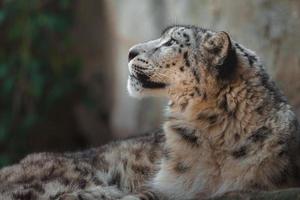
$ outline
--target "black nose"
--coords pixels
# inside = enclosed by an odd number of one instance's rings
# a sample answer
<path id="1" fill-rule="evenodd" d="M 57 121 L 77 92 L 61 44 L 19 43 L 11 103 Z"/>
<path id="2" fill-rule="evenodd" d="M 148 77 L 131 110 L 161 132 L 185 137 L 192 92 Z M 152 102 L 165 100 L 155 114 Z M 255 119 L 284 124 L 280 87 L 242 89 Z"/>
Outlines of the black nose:
<path id="1" fill-rule="evenodd" d="M 138 51 L 134 49 L 133 49 L 129 51 L 128 58 L 128 62 L 129 62 L 134 58 L 139 55 L 139 51 Z"/>

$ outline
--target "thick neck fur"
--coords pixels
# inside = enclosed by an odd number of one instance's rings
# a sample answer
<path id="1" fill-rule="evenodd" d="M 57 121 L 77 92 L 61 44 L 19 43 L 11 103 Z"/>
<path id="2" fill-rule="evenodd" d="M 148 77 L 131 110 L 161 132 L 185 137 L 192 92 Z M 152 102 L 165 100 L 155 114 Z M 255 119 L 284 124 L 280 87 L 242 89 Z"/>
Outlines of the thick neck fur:
<path id="1" fill-rule="evenodd" d="M 280 138 L 285 137 L 283 133 L 289 133 L 294 131 L 294 125 L 289 123 L 295 120 L 289 106 L 279 91 L 269 79 L 264 70 L 260 68 L 240 67 L 236 75 L 234 80 L 219 87 L 212 82 L 209 84 L 202 83 L 210 89 L 200 88 L 198 96 L 193 96 L 189 95 L 193 89 L 187 88 L 181 91 L 189 91 L 187 95 L 180 93 L 170 97 L 172 103 L 168 106 L 167 113 L 167 120 L 164 124 L 164 130 L 166 137 L 166 141 L 165 145 L 166 153 L 163 162 L 163 169 L 168 170 L 170 169 L 175 177 L 184 177 L 183 180 L 189 180 L 189 187 L 184 189 L 190 191 L 191 194 L 202 186 L 204 194 L 216 194 L 224 191 L 225 177 L 234 182 L 236 179 L 228 175 L 239 169 L 241 173 L 247 173 L 247 167 L 243 168 L 242 166 L 235 168 L 231 172 L 231 168 L 239 163 L 241 159 L 246 157 L 250 159 L 253 166 L 257 166 L 255 160 L 259 153 L 262 159 L 266 152 L 259 152 L 260 147 L 250 146 L 256 144 L 262 144 L 268 136 L 273 135 L 272 140 L 269 145 L 281 145 Z M 282 147 L 272 150 L 272 155 L 279 154 Z M 237 184 L 235 188 L 243 187 L 245 185 Z M 257 181 L 262 182 L 266 180 L 262 178 Z M 223 166 L 231 166 L 229 169 Z M 197 195 L 202 196 L 202 193 Z"/>
<path id="2" fill-rule="evenodd" d="M 232 142 L 250 133 L 259 127 L 265 126 L 266 120 L 272 113 L 272 107 L 277 106 L 283 102 L 275 96 L 278 92 L 276 88 L 271 88 L 275 91 L 270 91 L 268 80 L 262 80 L 261 76 L 257 76 L 257 73 L 265 73 L 262 69 L 245 67 L 245 68 L 240 67 L 235 77 L 232 81 L 221 86 L 209 78 L 200 83 L 200 89 L 192 85 L 194 84 L 184 86 L 170 96 L 171 100 L 168 107 L 167 112 L 168 121 L 166 122 L 165 127 L 179 127 L 182 125 L 187 133 L 178 133 L 181 134 L 187 134 L 183 137 L 189 137 L 188 133 L 192 133 L 193 137 L 206 138 L 212 144 L 220 144 L 219 148 L 224 148 Z"/>

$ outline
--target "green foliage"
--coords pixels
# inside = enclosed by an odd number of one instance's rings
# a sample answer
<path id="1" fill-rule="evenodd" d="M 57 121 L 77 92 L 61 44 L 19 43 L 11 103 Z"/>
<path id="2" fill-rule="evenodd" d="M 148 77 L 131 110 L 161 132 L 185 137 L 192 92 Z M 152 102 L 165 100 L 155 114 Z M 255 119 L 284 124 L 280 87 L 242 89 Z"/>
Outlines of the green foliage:
<path id="1" fill-rule="evenodd" d="M 71 52 L 71 43 L 70 30 L 73 18 L 72 5 L 75 1 L 67 0 L 52 1 L 44 0 L 4 0 L 0 2 L 0 97 L 0 167 L 10 162 L 9 158 L 4 151 L 16 151 L 16 140 L 21 141 L 32 126 L 44 118 L 45 114 L 58 100 L 71 93 L 77 85 L 77 78 L 80 68 L 80 63 Z"/>

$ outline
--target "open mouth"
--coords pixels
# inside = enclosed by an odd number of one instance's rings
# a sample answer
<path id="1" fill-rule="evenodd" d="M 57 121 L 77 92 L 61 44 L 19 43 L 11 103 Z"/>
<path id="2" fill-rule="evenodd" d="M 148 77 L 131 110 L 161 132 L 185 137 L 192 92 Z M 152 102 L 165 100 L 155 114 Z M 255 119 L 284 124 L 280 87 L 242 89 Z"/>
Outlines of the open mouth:
<path id="1" fill-rule="evenodd" d="M 165 88 L 167 84 L 159 82 L 154 82 L 150 80 L 149 81 L 149 76 L 146 75 L 141 73 L 136 73 L 136 75 L 131 74 L 129 75 L 130 77 L 135 79 L 139 81 L 141 83 L 143 88 L 149 88 L 153 89 L 160 88 Z"/>

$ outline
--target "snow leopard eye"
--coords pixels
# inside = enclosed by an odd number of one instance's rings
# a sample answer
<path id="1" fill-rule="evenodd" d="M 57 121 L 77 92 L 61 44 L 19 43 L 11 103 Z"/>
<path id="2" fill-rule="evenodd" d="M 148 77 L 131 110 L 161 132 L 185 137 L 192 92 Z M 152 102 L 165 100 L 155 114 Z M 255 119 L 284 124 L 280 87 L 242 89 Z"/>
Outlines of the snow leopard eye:
<path id="1" fill-rule="evenodd" d="M 170 40 L 168 40 L 165 44 L 164 42 L 163 46 L 170 46 L 175 43 L 177 42 L 174 38 L 170 38 Z"/>

